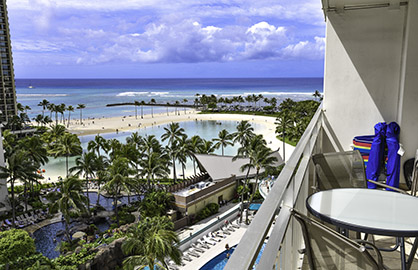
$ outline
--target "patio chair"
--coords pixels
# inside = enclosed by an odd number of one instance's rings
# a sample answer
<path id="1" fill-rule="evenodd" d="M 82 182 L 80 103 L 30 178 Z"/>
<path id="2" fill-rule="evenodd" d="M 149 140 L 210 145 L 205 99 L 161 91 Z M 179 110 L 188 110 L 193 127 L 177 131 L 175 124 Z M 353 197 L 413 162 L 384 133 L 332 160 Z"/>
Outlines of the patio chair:
<path id="1" fill-rule="evenodd" d="M 292 216 L 300 223 L 302 230 L 305 246 L 304 252 L 307 256 L 309 266 L 311 270 L 322 269 L 346 269 L 379 270 L 384 269 L 382 256 L 377 248 L 372 244 L 363 240 L 358 240 L 354 241 L 334 231 L 314 220 L 292 209 Z M 368 252 L 367 248 L 371 248 L 376 253 L 376 259 Z"/>
<path id="2" fill-rule="evenodd" d="M 400 189 L 378 182 L 366 178 L 364 163 L 361 154 L 357 149 L 353 151 L 339 152 L 317 154 L 312 156 L 312 160 L 315 166 L 314 179 L 314 183 L 313 187 L 315 191 L 342 188 L 367 188 L 367 182 L 373 183 L 382 188 L 389 188 L 392 190 L 405 194 L 407 193 Z"/>

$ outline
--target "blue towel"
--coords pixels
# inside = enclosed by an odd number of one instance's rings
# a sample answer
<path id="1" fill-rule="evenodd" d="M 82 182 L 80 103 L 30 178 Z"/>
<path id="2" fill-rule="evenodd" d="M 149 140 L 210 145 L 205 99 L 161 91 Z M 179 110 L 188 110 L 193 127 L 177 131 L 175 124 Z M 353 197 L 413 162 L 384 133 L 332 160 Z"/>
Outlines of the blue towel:
<path id="1" fill-rule="evenodd" d="M 399 125 L 395 122 L 391 122 L 391 123 L 387 125 L 386 134 L 386 141 L 388 149 L 387 173 L 387 179 L 386 181 L 387 185 L 398 188 L 399 187 L 400 165 L 400 161 L 401 157 L 398 153 L 399 147 L 400 149 L 399 142 L 399 137 L 400 129 Z M 386 188 L 390 191 L 391 189 Z"/>
<path id="2" fill-rule="evenodd" d="M 385 140 L 387 124 L 383 122 L 381 123 L 377 123 L 374 128 L 375 130 L 375 136 L 372 143 L 367 166 L 366 171 L 366 178 L 372 180 L 377 181 L 379 177 L 382 163 L 385 145 Z M 375 189 L 376 185 L 368 182 L 368 188 Z"/>

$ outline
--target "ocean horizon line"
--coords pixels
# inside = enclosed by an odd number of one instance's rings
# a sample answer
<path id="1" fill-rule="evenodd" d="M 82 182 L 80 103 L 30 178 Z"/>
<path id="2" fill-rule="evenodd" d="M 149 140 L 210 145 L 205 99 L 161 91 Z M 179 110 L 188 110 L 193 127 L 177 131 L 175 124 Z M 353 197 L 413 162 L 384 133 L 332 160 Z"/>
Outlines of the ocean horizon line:
<path id="1" fill-rule="evenodd" d="M 159 77 L 151 78 L 16 78 L 15 76 L 15 80 L 178 80 L 209 80 L 214 79 L 218 80 L 227 79 L 323 79 L 323 77 L 308 77 L 302 76 L 304 77 L 188 77 L 190 78 L 185 77 L 179 78 L 181 77 L 177 77 L 169 78 L 171 77 L 157 78 Z"/>

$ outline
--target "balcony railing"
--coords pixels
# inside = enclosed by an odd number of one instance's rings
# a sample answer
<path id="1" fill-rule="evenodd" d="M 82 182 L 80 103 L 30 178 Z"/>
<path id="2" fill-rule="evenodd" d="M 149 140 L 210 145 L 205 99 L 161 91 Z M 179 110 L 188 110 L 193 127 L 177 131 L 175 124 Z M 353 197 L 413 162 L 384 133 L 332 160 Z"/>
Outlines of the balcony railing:
<path id="1" fill-rule="evenodd" d="M 296 251 L 302 247 L 303 239 L 299 225 L 291 220 L 289 211 L 279 211 L 283 207 L 290 208 L 295 207 L 303 212 L 305 208 L 305 201 L 309 193 L 310 181 L 313 168 L 310 164 L 310 158 L 312 154 L 321 152 L 322 144 L 322 127 L 324 122 L 322 109 L 322 105 L 314 116 L 295 149 L 269 193 L 228 262 L 225 268 L 226 270 L 247 269 L 252 269 L 260 250 L 264 243 L 266 243 L 265 247 L 256 269 L 298 269 L 302 264 L 301 255 Z"/>

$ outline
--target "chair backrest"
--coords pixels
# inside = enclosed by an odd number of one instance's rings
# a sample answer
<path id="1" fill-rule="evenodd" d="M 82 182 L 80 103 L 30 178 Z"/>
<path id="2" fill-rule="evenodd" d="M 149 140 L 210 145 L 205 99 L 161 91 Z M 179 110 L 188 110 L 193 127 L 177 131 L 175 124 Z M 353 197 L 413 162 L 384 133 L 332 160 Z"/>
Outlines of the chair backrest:
<path id="1" fill-rule="evenodd" d="M 358 150 L 351 151 L 330 153 L 321 153 L 312 156 L 312 160 L 315 166 L 316 189 L 325 190 L 339 188 L 351 188 L 355 187 L 362 188 L 366 187 L 367 180 L 365 174 L 365 169 L 362 157 Z"/>
<path id="2" fill-rule="evenodd" d="M 377 270 L 382 269 L 381 256 L 379 252 L 379 260 L 380 264 L 372 257 L 365 247 L 319 223 L 312 219 L 292 209 L 292 215 L 300 224 L 302 229 L 305 246 L 305 253 L 308 257 L 309 266 L 311 270 L 323 269 L 344 270 L 354 269 L 371 270 Z"/>

